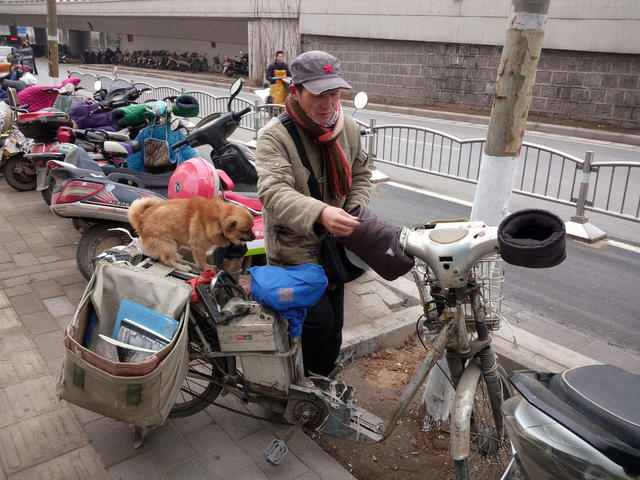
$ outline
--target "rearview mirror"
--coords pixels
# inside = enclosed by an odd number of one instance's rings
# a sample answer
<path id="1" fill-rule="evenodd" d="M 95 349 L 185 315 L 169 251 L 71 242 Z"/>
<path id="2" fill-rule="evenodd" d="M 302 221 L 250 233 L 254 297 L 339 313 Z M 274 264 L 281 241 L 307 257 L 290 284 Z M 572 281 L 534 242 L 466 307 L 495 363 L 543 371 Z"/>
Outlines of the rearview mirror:
<path id="1" fill-rule="evenodd" d="M 180 119 L 178 118 L 174 118 L 171 122 L 170 127 L 172 131 L 175 131 L 179 129 L 180 127 Z"/>
<path id="2" fill-rule="evenodd" d="M 116 76 L 118 71 L 118 67 L 116 66 L 114 66 L 112 72 L 113 75 Z"/>
<path id="3" fill-rule="evenodd" d="M 231 85 L 230 90 L 230 98 L 228 104 L 228 110 L 231 111 L 231 104 L 233 100 L 240 92 L 242 88 L 244 83 L 244 79 L 240 78 L 239 78 Z"/>
<path id="4" fill-rule="evenodd" d="M 353 101 L 354 105 L 354 107 L 358 110 L 363 109 L 367 106 L 368 102 L 368 96 L 366 92 L 362 91 L 356 94 Z"/>
<path id="5" fill-rule="evenodd" d="M 96 91 L 98 91 L 102 89 L 102 85 L 100 80 L 96 80 L 93 85 L 93 89 Z"/>

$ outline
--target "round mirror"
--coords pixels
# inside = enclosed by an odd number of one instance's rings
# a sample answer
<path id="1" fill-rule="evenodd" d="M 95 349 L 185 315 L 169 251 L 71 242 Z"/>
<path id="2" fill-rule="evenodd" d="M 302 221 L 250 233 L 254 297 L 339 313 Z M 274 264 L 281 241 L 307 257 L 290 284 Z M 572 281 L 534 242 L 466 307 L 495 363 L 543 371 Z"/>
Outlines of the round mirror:
<path id="1" fill-rule="evenodd" d="M 243 87 L 244 81 L 242 78 L 239 78 L 231 85 L 230 90 L 230 95 L 232 98 L 238 95 Z"/>
<path id="2" fill-rule="evenodd" d="M 368 103 L 368 96 L 366 92 L 362 91 L 356 94 L 353 101 L 354 105 L 357 110 L 362 109 L 366 107 Z"/>
<path id="3" fill-rule="evenodd" d="M 170 127 L 172 131 L 175 131 L 179 129 L 180 127 L 180 119 L 178 118 L 174 118 L 171 122 Z"/>
<path id="4" fill-rule="evenodd" d="M 102 86 L 101 82 L 100 80 L 96 80 L 93 85 L 93 89 L 96 91 L 97 91 L 101 90 Z"/>

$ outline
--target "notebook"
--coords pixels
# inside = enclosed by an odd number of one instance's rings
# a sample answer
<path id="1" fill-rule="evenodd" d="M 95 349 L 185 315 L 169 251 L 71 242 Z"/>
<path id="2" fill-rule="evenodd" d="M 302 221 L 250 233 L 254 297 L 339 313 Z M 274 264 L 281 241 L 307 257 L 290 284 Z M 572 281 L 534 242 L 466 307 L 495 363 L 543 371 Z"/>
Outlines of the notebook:
<path id="1" fill-rule="evenodd" d="M 120 328 L 123 320 L 127 319 L 134 322 L 138 325 L 158 334 L 162 337 L 172 340 L 178 328 L 179 323 L 174 319 L 129 300 L 126 299 L 121 302 L 112 334 L 112 338 L 117 339 Z"/>

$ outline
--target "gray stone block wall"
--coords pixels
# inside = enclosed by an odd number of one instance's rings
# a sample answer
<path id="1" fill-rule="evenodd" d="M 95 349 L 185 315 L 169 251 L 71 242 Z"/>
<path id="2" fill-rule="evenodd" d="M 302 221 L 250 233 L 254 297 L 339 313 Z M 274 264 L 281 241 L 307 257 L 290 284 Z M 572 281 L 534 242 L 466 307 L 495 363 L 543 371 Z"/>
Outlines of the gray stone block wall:
<path id="1" fill-rule="evenodd" d="M 356 91 L 365 89 L 371 97 L 402 104 L 466 108 L 486 113 L 490 112 L 493 90 L 502 50 L 502 46 L 493 46 L 403 41 L 302 35 L 303 51 L 319 49 L 330 52 L 340 59 L 344 76 Z M 530 113 L 634 129 L 640 128 L 640 55 L 552 50 L 543 50 L 538 67 Z"/>

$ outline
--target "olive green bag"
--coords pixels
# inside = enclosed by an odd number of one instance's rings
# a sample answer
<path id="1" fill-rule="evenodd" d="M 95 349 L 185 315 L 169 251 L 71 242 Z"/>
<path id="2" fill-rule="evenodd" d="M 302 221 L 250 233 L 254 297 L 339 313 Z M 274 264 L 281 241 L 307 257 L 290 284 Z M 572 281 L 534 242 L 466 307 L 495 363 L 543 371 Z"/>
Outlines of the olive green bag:
<path id="1" fill-rule="evenodd" d="M 65 354 L 56 389 L 59 397 L 94 412 L 140 427 L 148 427 L 163 424 L 168 416 L 176 396 L 182 385 L 188 368 L 188 331 L 189 301 L 192 294 L 190 286 L 182 281 L 172 278 L 153 273 L 152 268 L 146 270 L 134 266 L 104 262 L 98 262 L 96 270 L 65 333 Z M 120 304 L 125 298 L 179 321 L 179 326 L 170 344 L 137 363 L 115 361 L 96 353 L 100 334 L 111 337 Z"/>

